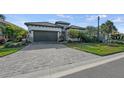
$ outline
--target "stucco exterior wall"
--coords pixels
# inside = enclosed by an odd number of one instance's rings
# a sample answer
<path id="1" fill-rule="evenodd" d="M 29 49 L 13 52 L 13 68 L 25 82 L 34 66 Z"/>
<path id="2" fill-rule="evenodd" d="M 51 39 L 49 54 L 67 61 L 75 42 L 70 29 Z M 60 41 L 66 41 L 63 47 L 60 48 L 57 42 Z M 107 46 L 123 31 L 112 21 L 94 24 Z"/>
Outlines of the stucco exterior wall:
<path id="1" fill-rule="evenodd" d="M 62 28 L 58 28 L 50 27 L 38 26 L 28 26 L 28 30 L 30 31 L 34 30 L 38 30 L 49 31 L 57 31 L 61 32 L 62 30 Z"/>
<path id="2" fill-rule="evenodd" d="M 34 32 L 33 31 L 29 31 L 29 33 L 28 37 L 29 41 L 33 42 L 34 34 Z"/>
<path id="3" fill-rule="evenodd" d="M 63 29 L 61 28 L 48 27 L 38 26 L 28 26 L 29 36 L 29 40 L 32 42 L 34 42 L 34 32 L 35 30 L 44 31 L 57 31 L 58 32 L 57 37 L 59 40 L 59 36 L 60 36 Z"/>

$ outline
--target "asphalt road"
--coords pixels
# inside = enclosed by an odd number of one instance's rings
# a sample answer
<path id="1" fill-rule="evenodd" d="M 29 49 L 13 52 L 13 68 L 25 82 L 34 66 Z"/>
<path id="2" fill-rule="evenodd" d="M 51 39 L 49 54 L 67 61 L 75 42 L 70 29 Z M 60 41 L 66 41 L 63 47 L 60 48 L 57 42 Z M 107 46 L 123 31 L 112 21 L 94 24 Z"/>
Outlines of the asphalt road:
<path id="1" fill-rule="evenodd" d="M 95 67 L 81 71 L 75 73 L 62 77 L 63 78 L 124 78 L 124 58 L 108 63 Z"/>

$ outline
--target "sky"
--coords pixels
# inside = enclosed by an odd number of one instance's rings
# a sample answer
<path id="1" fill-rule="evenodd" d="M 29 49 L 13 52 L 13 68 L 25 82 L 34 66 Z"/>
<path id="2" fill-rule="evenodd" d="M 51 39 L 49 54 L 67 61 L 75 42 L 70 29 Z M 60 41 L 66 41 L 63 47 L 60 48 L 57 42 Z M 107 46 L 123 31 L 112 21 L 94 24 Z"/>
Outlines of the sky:
<path id="1" fill-rule="evenodd" d="M 24 28 L 27 29 L 27 27 L 23 24 L 26 22 L 49 22 L 54 23 L 56 21 L 65 21 L 71 23 L 71 25 L 75 25 L 84 27 L 89 26 L 93 26 L 97 27 L 97 17 L 100 16 L 100 24 L 101 24 L 107 21 L 108 20 L 109 20 L 113 21 L 119 32 L 124 33 L 124 14 L 5 14 L 6 18 L 6 21 L 8 21 Z"/>

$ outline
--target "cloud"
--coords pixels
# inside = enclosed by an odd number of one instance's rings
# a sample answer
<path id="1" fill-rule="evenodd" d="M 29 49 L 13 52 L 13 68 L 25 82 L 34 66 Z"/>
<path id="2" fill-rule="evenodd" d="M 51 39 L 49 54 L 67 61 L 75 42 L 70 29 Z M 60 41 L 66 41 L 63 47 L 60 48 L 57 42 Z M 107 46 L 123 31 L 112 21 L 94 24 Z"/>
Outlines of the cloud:
<path id="1" fill-rule="evenodd" d="M 106 18 L 108 16 L 106 15 L 97 15 L 101 17 L 99 18 Z"/>
<path id="2" fill-rule="evenodd" d="M 86 20 L 91 21 L 96 19 L 96 16 L 86 16 Z"/>
<path id="3" fill-rule="evenodd" d="M 68 15 L 61 14 L 57 14 L 58 17 L 66 19 L 73 19 L 73 17 Z"/>
<path id="4" fill-rule="evenodd" d="M 124 23 L 124 18 L 118 17 L 114 19 L 113 18 L 113 22 L 118 23 Z"/>
<path id="5" fill-rule="evenodd" d="M 58 20 L 55 19 L 50 19 L 47 21 L 54 23 Z"/>
<path id="6" fill-rule="evenodd" d="M 102 15 L 104 14 L 100 15 L 94 15 L 88 16 L 90 15 L 86 16 L 86 20 L 91 21 L 96 20 L 98 16 L 101 18 L 106 18 L 108 16 L 106 15 Z"/>

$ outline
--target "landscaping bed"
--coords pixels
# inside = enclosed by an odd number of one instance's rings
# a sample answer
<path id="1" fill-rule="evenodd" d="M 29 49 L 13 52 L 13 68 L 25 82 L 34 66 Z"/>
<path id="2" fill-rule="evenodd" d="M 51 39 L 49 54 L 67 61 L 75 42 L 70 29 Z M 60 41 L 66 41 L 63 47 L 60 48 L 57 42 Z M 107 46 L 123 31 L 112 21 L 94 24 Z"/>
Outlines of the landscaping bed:
<path id="1" fill-rule="evenodd" d="M 0 57 L 2 57 L 16 52 L 20 50 L 21 48 L 22 50 L 22 47 L 14 48 L 6 48 L 2 47 L 4 48 L 0 48 Z"/>
<path id="2" fill-rule="evenodd" d="M 83 51 L 84 51 L 98 55 L 103 56 L 104 56 L 116 53 L 123 52 L 124 52 L 124 44 L 111 44 L 107 45 L 109 44 L 95 43 L 69 43 L 65 45 L 69 46 L 68 47 L 76 49 Z"/>
<path id="3" fill-rule="evenodd" d="M 21 42 L 15 42 L 17 43 L 13 42 L 8 42 L 2 45 L 0 45 L 0 57 L 2 57 L 16 52 L 23 48 L 23 47 L 27 45 L 28 44 L 24 44 Z"/>

